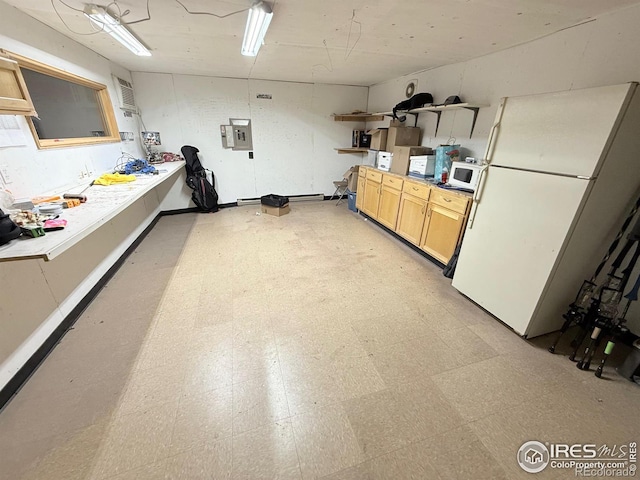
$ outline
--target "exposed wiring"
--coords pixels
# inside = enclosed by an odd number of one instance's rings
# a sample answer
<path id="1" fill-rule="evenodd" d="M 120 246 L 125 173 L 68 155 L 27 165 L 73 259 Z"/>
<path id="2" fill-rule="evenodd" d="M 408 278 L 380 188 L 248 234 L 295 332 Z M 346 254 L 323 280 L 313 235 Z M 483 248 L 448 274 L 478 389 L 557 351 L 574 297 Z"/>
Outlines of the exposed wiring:
<path id="1" fill-rule="evenodd" d="M 86 36 L 93 35 L 100 33 L 104 30 L 104 26 L 99 30 L 92 32 L 88 33 L 73 31 L 75 30 L 71 29 L 60 14 L 55 5 L 55 0 L 50 0 L 53 9 L 56 14 L 65 27 L 71 32 L 77 35 L 82 35 Z M 67 6 L 68 6 L 65 2 L 60 2 L 62 3 Z M 62 0 L 57 0 L 60 1 Z M 76 10 L 78 9 L 73 9 Z"/>
<path id="2" fill-rule="evenodd" d="M 191 11 L 179 0 L 173 0 L 177 3 L 189 14 L 194 15 L 206 15 L 213 16 L 217 18 L 226 18 L 233 15 L 247 11 L 251 9 L 251 7 L 236 11 L 223 15 L 219 15 L 211 12 L 207 12 Z"/>
<path id="3" fill-rule="evenodd" d="M 140 20 L 130 21 L 126 22 L 127 25 L 131 25 L 133 24 L 140 23 L 151 20 L 150 8 L 149 6 L 150 0 L 147 0 L 146 2 L 147 18 L 139 19 Z M 123 15 L 123 16 L 130 12 L 126 11 Z"/>
<path id="4" fill-rule="evenodd" d="M 115 165 L 113 169 L 114 173 L 116 171 L 121 171 L 123 170 L 125 165 L 130 161 L 134 160 L 138 160 L 138 158 L 128 153 L 124 152 L 122 152 L 122 154 L 117 160 Z"/>
<path id="5" fill-rule="evenodd" d="M 326 39 L 324 39 L 323 42 L 326 52 L 328 56 L 330 67 L 328 67 L 324 64 L 314 64 L 312 67 L 312 77 L 313 75 L 313 69 L 316 67 L 324 67 L 327 71 L 332 72 L 333 72 L 333 68 L 332 61 L 328 47 Z"/>
<path id="6" fill-rule="evenodd" d="M 124 21 L 123 18 L 130 13 L 130 10 L 125 10 L 123 13 L 117 1 L 113 1 L 103 8 L 107 11 L 111 6 L 115 5 L 118 10 L 118 13 L 116 17 L 121 24 L 126 25 L 131 25 L 144 22 L 151 20 L 150 5 L 150 0 L 146 0 L 147 17 L 141 19 L 130 21 Z M 177 3 L 190 15 L 207 15 L 222 19 L 241 13 L 248 11 L 251 7 L 246 8 L 226 14 L 221 15 L 211 12 L 191 11 L 179 0 L 173 0 Z M 53 10 L 65 27 L 72 33 L 79 35 L 94 35 L 104 31 L 104 24 L 101 29 L 90 33 L 78 32 L 74 30 L 68 25 L 59 12 L 55 4 L 55 0 L 50 0 Z M 56 0 L 66 7 L 74 11 L 84 13 L 84 10 L 72 6 L 62 0 Z"/>
<path id="7" fill-rule="evenodd" d="M 63 1 L 64 0 L 59 0 L 59 3 L 63 4 L 63 5 L 72 10 L 73 10 L 84 13 L 82 12 L 85 12 L 81 9 L 76 8 L 71 6 Z"/>
<path id="8" fill-rule="evenodd" d="M 362 23 L 355 20 L 356 12 L 355 8 L 352 12 L 352 16 L 350 26 L 346 49 L 345 50 L 345 60 L 347 60 L 355 48 L 359 41 L 362 35 Z M 359 26 L 359 30 L 358 37 L 350 50 L 349 45 L 351 37 L 352 29 L 354 23 Z"/>

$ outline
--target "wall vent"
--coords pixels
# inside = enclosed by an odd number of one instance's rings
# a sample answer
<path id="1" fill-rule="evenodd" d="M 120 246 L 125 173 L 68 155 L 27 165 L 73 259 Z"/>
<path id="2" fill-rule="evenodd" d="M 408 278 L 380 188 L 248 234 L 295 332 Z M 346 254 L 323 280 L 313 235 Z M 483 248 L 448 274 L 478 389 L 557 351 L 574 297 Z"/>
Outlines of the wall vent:
<path id="1" fill-rule="evenodd" d="M 118 77 L 114 77 L 116 87 L 118 94 L 120 104 L 120 108 L 126 111 L 133 112 L 137 112 L 137 107 L 135 101 L 133 86 L 129 81 L 122 79 Z"/>

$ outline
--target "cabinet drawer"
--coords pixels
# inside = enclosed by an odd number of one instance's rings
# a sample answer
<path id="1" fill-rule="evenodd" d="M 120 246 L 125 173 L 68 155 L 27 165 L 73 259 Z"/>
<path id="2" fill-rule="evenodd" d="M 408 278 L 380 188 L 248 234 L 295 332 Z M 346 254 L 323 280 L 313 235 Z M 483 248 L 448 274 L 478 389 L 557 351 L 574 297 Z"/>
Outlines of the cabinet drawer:
<path id="1" fill-rule="evenodd" d="M 382 184 L 387 186 L 390 188 L 397 190 L 402 190 L 403 180 L 400 178 L 384 174 L 383 175 L 382 180 Z"/>
<path id="2" fill-rule="evenodd" d="M 421 184 L 408 181 L 405 181 L 403 187 L 403 192 L 425 200 L 429 199 L 430 190 L 431 190 L 429 186 Z"/>
<path id="3" fill-rule="evenodd" d="M 444 207 L 454 211 L 458 213 L 465 214 L 466 212 L 469 199 L 459 196 L 451 195 L 438 189 L 434 189 L 429 200 L 430 202 Z"/>
<path id="4" fill-rule="evenodd" d="M 371 170 L 367 170 L 366 177 L 368 179 L 373 181 L 377 183 L 381 183 L 382 181 L 382 173 L 377 171 Z"/>
<path id="5" fill-rule="evenodd" d="M 365 167 L 360 166 L 358 170 L 358 176 L 361 177 L 365 177 L 367 172 L 367 168 Z"/>

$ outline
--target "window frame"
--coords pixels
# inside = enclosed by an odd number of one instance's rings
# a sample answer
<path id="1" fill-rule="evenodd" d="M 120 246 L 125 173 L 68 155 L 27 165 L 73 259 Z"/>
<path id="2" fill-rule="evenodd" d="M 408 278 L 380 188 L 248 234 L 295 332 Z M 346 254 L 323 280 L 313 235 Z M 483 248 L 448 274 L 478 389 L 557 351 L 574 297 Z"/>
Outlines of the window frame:
<path id="1" fill-rule="evenodd" d="M 38 149 L 44 149 L 112 143 L 120 143 L 119 129 L 110 97 L 106 85 L 82 77 L 66 71 L 14 53 L 3 51 L 19 64 L 20 69 L 26 69 L 93 89 L 95 93 L 105 127 L 105 136 L 99 137 L 86 137 L 55 139 L 40 139 L 34 125 L 31 116 L 26 117 L 28 124 Z"/>

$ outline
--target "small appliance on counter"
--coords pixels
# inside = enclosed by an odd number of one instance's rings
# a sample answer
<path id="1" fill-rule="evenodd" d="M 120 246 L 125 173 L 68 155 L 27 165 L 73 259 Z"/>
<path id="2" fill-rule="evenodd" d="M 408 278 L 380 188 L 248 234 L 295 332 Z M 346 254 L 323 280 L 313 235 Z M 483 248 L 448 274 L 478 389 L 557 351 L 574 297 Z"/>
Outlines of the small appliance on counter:
<path id="1" fill-rule="evenodd" d="M 428 178 L 434 178 L 436 157 L 435 155 L 418 155 L 410 157 L 409 173 L 408 174 L 409 176 L 423 179 Z"/>
<path id="2" fill-rule="evenodd" d="M 379 151 L 377 158 L 377 169 L 389 172 L 392 160 L 392 153 L 388 152 Z"/>
<path id="3" fill-rule="evenodd" d="M 463 162 L 457 161 L 459 162 L 452 162 L 449 171 L 448 184 L 456 188 L 467 189 L 473 191 L 477 188 L 480 174 L 483 167 L 481 164 Z"/>

